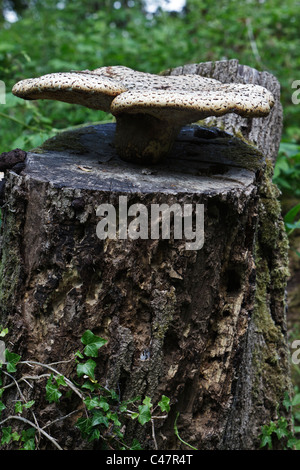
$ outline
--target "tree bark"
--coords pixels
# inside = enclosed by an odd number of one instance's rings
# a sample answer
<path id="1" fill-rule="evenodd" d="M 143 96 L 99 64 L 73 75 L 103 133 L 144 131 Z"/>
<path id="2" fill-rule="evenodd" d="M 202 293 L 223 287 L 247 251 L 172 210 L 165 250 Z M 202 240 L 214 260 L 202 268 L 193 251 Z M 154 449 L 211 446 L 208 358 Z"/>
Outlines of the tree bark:
<path id="1" fill-rule="evenodd" d="M 9 328 L 8 341 L 22 358 L 47 363 L 68 359 L 78 350 L 82 334 L 88 329 L 109 341 L 99 352 L 96 374 L 102 384 L 115 389 L 123 400 L 137 395 L 150 396 L 155 405 L 163 394 L 171 398 L 171 410 L 167 419 L 154 426 L 158 449 L 189 449 L 174 435 L 174 421 L 179 412 L 177 426 L 182 439 L 198 449 L 257 449 L 262 425 L 284 413 L 282 402 L 285 393 L 290 387 L 288 355 L 286 339 L 285 292 L 287 274 L 287 241 L 280 213 L 277 190 L 272 183 L 272 164 L 269 157 L 276 151 L 267 144 L 273 135 L 272 145 L 281 128 L 268 129 L 257 147 L 266 147 L 263 152 L 239 138 L 210 127 L 190 126 L 182 130 L 169 157 L 164 163 L 147 168 L 120 161 L 112 144 L 116 125 L 109 124 L 86 127 L 61 134 L 27 154 L 25 170 L 19 175 L 12 171 L 7 174 L 2 230 L 0 300 L 1 324 Z M 96 230 L 99 219 L 95 211 L 100 204 L 109 203 L 118 208 L 121 196 L 126 196 L 128 207 L 135 203 L 143 204 L 150 215 L 152 204 L 204 206 L 204 245 L 198 249 L 187 250 L 185 238 L 155 239 L 98 239 Z M 129 442 L 136 436 L 145 450 L 154 446 L 151 425 L 142 427 L 133 421 L 127 425 L 125 435 Z M 78 435 L 70 431 L 70 424 L 63 422 L 53 433 L 58 432 L 66 449 L 97 448 L 97 444 L 82 444 Z M 61 372 L 71 376 L 74 371 L 69 364 L 64 364 Z"/>

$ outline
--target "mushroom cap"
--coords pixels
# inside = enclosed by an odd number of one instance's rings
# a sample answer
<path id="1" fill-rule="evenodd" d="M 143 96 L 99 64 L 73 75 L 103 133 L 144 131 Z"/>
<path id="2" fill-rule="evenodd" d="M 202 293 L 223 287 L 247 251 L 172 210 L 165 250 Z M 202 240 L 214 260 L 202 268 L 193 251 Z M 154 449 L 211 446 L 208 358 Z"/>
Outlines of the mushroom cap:
<path id="1" fill-rule="evenodd" d="M 183 125 L 203 119 L 209 116 L 221 116 L 227 113 L 232 112 L 247 117 L 258 117 L 268 115 L 274 103 L 274 99 L 271 93 L 262 87 L 253 85 L 224 85 L 220 83 L 218 86 L 214 83 L 213 89 L 209 85 L 203 86 L 201 91 L 184 91 L 149 90 L 143 92 L 130 90 L 117 96 L 113 101 L 111 107 L 111 113 L 116 116 L 121 113 L 140 114 L 148 114 L 159 119 L 175 125 Z"/>
<path id="2" fill-rule="evenodd" d="M 99 109 L 109 112 L 112 100 L 119 94 L 128 89 L 121 83 L 111 79 L 111 78 L 83 72 L 71 72 L 67 73 L 58 73 L 48 74 L 38 78 L 32 78 L 23 80 L 15 84 L 12 90 L 13 94 L 21 98 L 29 100 L 44 99 L 55 100 L 82 105 L 92 109 Z"/>
<path id="3" fill-rule="evenodd" d="M 196 75 L 164 76 L 137 71 L 124 66 L 111 66 L 88 70 L 48 74 L 39 78 L 23 80 L 17 83 L 12 90 L 15 95 L 25 99 L 50 99 L 79 104 L 94 109 L 100 109 L 111 113 L 116 116 L 128 113 L 146 114 L 150 115 L 175 126 L 182 126 L 210 116 L 219 116 L 232 112 L 247 117 L 255 117 L 266 116 L 270 111 L 274 103 L 273 95 L 263 87 L 251 84 L 240 84 L 234 83 L 224 84 L 216 80 Z"/>
<path id="4" fill-rule="evenodd" d="M 217 80 L 197 75 L 165 76 L 148 73 L 134 70 L 124 66 L 111 66 L 107 67 L 103 67 L 89 71 L 84 71 L 88 73 L 99 75 L 122 82 L 128 90 L 158 90 L 189 91 L 201 90 L 204 85 L 213 86 L 217 81 Z"/>

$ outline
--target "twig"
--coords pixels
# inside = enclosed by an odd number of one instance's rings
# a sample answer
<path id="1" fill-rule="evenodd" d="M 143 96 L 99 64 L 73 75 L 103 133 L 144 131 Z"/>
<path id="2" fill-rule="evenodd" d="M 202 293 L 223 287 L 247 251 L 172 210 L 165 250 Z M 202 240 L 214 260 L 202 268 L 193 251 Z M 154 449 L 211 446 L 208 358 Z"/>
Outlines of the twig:
<path id="1" fill-rule="evenodd" d="M 154 421 L 155 420 L 151 419 L 152 431 L 152 435 L 154 442 L 155 450 L 158 450 L 157 441 L 156 442 L 155 431 Z"/>
<path id="2" fill-rule="evenodd" d="M 20 361 L 19 364 L 36 365 L 46 368 L 50 370 L 56 374 L 63 377 L 63 378 L 66 383 L 81 399 L 82 400 L 84 400 L 84 395 L 79 391 L 77 387 L 75 387 L 73 383 L 66 377 L 54 368 L 52 366 L 38 362 L 34 361 Z"/>
<path id="3" fill-rule="evenodd" d="M 19 386 L 18 382 L 12 375 L 5 371 L 3 371 L 4 374 L 8 376 L 14 381 L 15 385 L 17 388 L 21 398 L 24 402 L 26 404 L 27 402 Z M 35 423 L 37 427 L 37 429 L 39 429 L 38 422 L 34 413 L 32 410 L 30 410 L 34 419 Z"/>
<path id="4" fill-rule="evenodd" d="M 63 450 L 56 441 L 55 439 L 50 436 L 50 435 L 37 425 L 31 421 L 27 420 L 27 419 L 20 416 L 9 416 L 0 422 L 0 426 L 5 423 L 5 422 L 13 419 L 18 420 L 24 422 L 29 425 L 33 427 L 38 430 L 38 432 L 42 434 L 54 444 L 59 450 Z"/>
<path id="5" fill-rule="evenodd" d="M 23 376 L 19 379 L 18 380 L 14 379 L 15 382 L 19 383 L 23 381 L 29 386 L 31 387 L 33 386 L 26 381 L 29 380 L 38 380 L 46 377 L 50 377 L 52 375 L 48 373 L 49 374 L 44 374 L 33 376 L 29 375 Z M 15 385 L 13 384 L 15 383 L 10 383 L 1 388 L 6 389 L 7 389 Z M 4 373 L 6 372 L 4 371 L 3 371 Z"/>
<path id="6" fill-rule="evenodd" d="M 82 411 L 80 410 L 75 410 L 71 412 L 70 413 L 51 422 L 42 427 L 41 429 L 46 429 L 44 428 L 49 427 L 53 424 L 59 421 L 61 421 L 68 418 L 70 416 L 76 413 L 78 413 Z"/>

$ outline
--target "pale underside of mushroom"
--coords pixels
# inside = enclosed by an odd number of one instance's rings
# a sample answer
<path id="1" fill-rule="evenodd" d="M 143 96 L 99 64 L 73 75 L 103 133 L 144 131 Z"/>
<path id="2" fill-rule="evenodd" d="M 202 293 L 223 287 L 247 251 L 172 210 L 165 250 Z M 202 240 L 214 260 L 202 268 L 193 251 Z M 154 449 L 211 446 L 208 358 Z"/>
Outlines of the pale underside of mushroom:
<path id="1" fill-rule="evenodd" d="M 245 117 L 263 117 L 268 115 L 274 104 L 273 95 L 263 87 L 251 84 L 224 84 L 216 80 L 196 75 L 163 76 L 136 71 L 124 66 L 110 66 L 92 70 L 76 71 L 48 74 L 38 78 L 25 79 L 14 85 L 12 92 L 17 96 L 27 100 L 48 99 L 72 103 L 109 112 L 116 117 L 116 127 L 115 144 L 118 153 L 123 160 L 145 163 L 156 163 L 168 154 L 180 129 L 185 125 L 196 122 L 210 116 L 221 116 L 228 113 L 235 113 Z"/>

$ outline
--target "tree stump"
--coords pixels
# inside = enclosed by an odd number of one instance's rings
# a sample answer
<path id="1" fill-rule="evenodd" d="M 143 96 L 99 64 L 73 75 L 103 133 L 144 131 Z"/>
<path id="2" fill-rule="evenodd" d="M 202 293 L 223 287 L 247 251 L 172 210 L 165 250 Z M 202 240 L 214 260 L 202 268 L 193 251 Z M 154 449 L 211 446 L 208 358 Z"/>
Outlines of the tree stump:
<path id="1" fill-rule="evenodd" d="M 282 399 L 290 387 L 285 310 L 285 291 L 287 275 L 287 240 L 280 214 L 277 189 L 271 182 L 273 166 L 270 156 L 275 154 L 274 142 L 281 130 L 280 126 L 265 129 L 263 119 L 256 135 L 269 134 L 270 140 L 260 140 L 263 150 L 224 130 L 194 125 L 182 130 L 169 157 L 164 163 L 147 168 L 124 162 L 117 157 L 113 144 L 115 124 L 95 125 L 60 134 L 27 154 L 26 167 L 19 175 L 12 170 L 7 173 L 2 228 L 0 299 L 1 325 L 9 327 L 8 347 L 25 358 L 47 363 L 70 359 L 79 348 L 81 335 L 88 329 L 109 341 L 100 351 L 95 374 L 100 383 L 117 391 L 121 399 L 129 399 L 137 395 L 150 396 L 154 405 L 164 394 L 171 399 L 171 410 L 167 419 L 154 426 L 158 449 L 189 449 L 174 434 L 174 422 L 178 414 L 177 426 L 181 439 L 198 449 L 257 449 L 262 425 L 284 413 Z M 127 205 L 140 204 L 150 213 L 153 204 L 186 207 L 204 207 L 204 242 L 195 249 L 187 249 L 187 238 L 175 238 L 175 215 L 171 222 L 170 237 L 120 238 L 100 239 L 96 232 L 100 219 L 96 209 L 103 203 L 119 208 L 121 197 L 126 197 Z M 52 425 L 53 435 L 60 437 L 65 449 L 98 448 L 96 442 L 83 444 L 77 431 L 71 429 L 75 418 Z M 154 448 L 151 424 L 142 427 L 133 421 L 126 426 L 125 435 L 130 443 L 135 436 L 146 450 Z M 74 372 L 74 363 L 61 364 L 61 371 L 69 377 Z M 37 410 L 43 402 L 42 392 L 36 399 Z"/>

